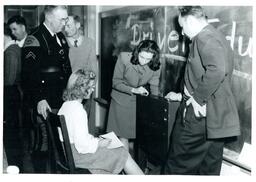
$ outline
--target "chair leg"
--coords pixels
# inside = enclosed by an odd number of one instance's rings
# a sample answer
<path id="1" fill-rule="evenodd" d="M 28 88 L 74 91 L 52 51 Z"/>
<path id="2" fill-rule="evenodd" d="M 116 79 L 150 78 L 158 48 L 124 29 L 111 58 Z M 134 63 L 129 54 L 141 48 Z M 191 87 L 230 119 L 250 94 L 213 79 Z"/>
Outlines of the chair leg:
<path id="1" fill-rule="evenodd" d="M 40 132 L 39 125 L 36 120 L 36 116 L 33 109 L 32 108 L 29 112 L 30 116 L 31 126 L 32 124 L 30 132 L 31 140 L 31 152 L 33 152 L 39 150 L 39 145 L 40 139 L 39 141 L 40 136 Z"/>

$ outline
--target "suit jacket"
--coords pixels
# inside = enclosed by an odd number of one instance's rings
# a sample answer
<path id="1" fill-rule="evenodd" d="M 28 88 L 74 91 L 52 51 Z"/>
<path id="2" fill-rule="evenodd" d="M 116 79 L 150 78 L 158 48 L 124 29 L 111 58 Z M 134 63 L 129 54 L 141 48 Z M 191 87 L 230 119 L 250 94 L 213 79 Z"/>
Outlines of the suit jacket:
<path id="1" fill-rule="evenodd" d="M 133 65 L 130 61 L 132 54 L 126 52 L 122 52 L 119 57 L 115 66 L 113 78 L 112 91 L 111 96 L 115 101 L 121 105 L 126 106 L 130 106 L 131 102 L 135 101 L 135 97 L 133 93 L 131 91 L 132 88 L 137 88 L 137 87 L 146 85 L 147 83 L 150 84 L 150 90 L 151 94 L 156 95 L 160 94 L 159 93 L 158 84 L 159 86 L 160 69 L 156 71 L 151 70 L 147 65 L 143 66 L 139 65 Z"/>
<path id="2" fill-rule="evenodd" d="M 45 26 L 42 23 L 33 33 L 26 38 L 24 45 L 22 49 L 22 54 L 23 66 L 22 73 L 23 87 L 27 94 L 30 99 L 32 106 L 36 106 L 38 102 L 45 99 L 52 108 L 60 108 L 61 104 L 63 103 L 62 98 L 62 93 L 64 88 L 66 87 L 67 81 L 71 73 L 71 68 L 69 58 L 69 48 L 66 40 L 64 36 L 61 32 L 57 34 L 58 38 L 60 41 L 61 45 L 58 44 L 56 38 L 52 36 Z"/>
<path id="3" fill-rule="evenodd" d="M 4 52 L 4 85 L 7 86 L 15 85 L 19 84 L 20 80 L 21 66 L 21 50 L 19 46 L 15 44 L 11 44 Z"/>
<path id="4" fill-rule="evenodd" d="M 206 104 L 207 110 L 206 118 L 207 134 L 208 138 L 221 138 L 225 137 L 236 136 L 240 134 L 240 127 L 238 113 L 233 95 L 231 89 L 231 81 L 234 64 L 233 53 L 228 43 L 223 35 L 210 25 L 208 25 L 196 36 L 192 39 L 192 43 L 190 45 L 190 51 L 185 71 L 185 84 L 190 93 L 199 104 Z"/>
<path id="5" fill-rule="evenodd" d="M 68 40 L 69 46 L 70 47 L 69 52 L 69 56 L 71 63 L 72 72 L 73 72 L 79 69 L 84 68 L 90 69 L 95 72 L 96 75 L 98 73 L 97 66 L 97 61 L 95 49 L 95 43 L 92 39 L 87 37 L 83 37 L 83 40 L 80 46 L 79 47 L 75 47 L 69 42 L 69 38 Z"/>

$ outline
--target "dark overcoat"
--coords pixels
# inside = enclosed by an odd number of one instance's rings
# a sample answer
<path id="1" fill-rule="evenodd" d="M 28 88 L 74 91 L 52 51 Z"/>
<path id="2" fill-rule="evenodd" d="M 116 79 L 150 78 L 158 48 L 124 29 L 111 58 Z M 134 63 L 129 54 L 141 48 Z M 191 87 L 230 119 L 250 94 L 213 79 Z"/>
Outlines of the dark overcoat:
<path id="1" fill-rule="evenodd" d="M 185 84 L 189 92 L 200 105 L 206 104 L 207 111 L 206 116 L 206 120 L 207 138 L 221 138 L 240 135 L 240 130 L 239 117 L 233 94 L 231 88 L 231 82 L 234 66 L 234 61 L 233 52 L 224 36 L 211 25 L 207 25 L 199 34 L 192 39 L 192 43 L 190 45 L 190 51 L 187 65 L 185 71 Z"/>

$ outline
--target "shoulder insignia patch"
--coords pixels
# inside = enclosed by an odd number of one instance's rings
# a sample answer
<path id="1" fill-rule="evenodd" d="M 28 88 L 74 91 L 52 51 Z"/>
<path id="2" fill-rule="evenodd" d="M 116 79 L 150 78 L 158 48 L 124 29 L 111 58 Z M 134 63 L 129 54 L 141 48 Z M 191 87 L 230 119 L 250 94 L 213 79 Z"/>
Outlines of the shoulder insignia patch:
<path id="1" fill-rule="evenodd" d="M 31 58 L 35 60 L 36 60 L 36 55 L 31 51 L 29 51 L 27 55 L 26 54 L 25 59 L 27 59 Z"/>
<path id="2" fill-rule="evenodd" d="M 39 41 L 36 39 L 37 38 L 32 35 L 29 35 L 26 39 L 23 47 L 39 47 L 40 45 Z"/>

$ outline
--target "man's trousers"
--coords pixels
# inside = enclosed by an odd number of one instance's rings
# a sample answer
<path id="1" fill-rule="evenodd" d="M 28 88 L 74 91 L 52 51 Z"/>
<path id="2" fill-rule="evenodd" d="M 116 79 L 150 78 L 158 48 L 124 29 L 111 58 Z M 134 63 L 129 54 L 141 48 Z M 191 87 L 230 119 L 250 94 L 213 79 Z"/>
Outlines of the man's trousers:
<path id="1" fill-rule="evenodd" d="M 198 174 L 203 175 L 219 175 L 221 168 L 224 142 L 223 139 L 207 139 L 206 126 L 206 117 L 201 117 L 199 118 L 195 117 L 192 105 L 186 106 L 185 99 L 181 104 L 181 105 L 178 111 L 176 120 L 172 135 L 170 139 L 170 147 L 164 171 L 165 174 L 194 175 Z M 184 113 L 184 109 L 186 109 L 185 115 Z"/>

